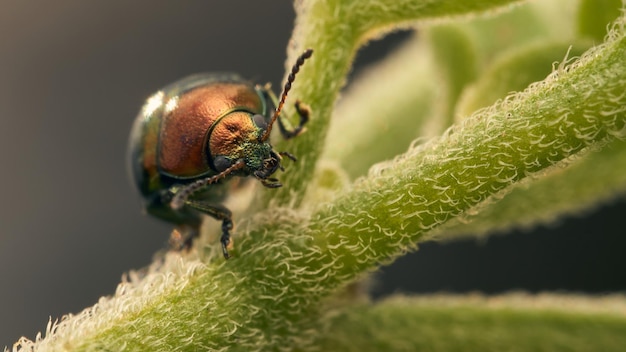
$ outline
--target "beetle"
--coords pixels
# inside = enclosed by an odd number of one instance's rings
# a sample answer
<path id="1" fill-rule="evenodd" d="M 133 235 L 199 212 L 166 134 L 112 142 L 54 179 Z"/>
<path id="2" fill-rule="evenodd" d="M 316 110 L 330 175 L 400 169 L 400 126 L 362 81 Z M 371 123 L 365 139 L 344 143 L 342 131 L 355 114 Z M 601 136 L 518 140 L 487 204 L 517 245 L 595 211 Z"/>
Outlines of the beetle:
<path id="1" fill-rule="evenodd" d="M 228 248 L 233 227 L 232 212 L 221 204 L 228 192 L 224 182 L 235 176 L 243 177 L 252 176 L 259 180 L 265 187 L 274 188 L 283 186 L 273 175 L 278 170 L 284 170 L 281 162 L 284 156 L 295 161 L 294 156 L 286 152 L 276 152 L 268 141 L 273 125 L 277 120 L 281 135 L 288 140 L 300 134 L 309 119 L 310 109 L 299 101 L 295 102 L 296 111 L 299 116 L 299 124 L 290 130 L 285 126 L 281 112 L 288 93 L 300 68 L 313 52 L 310 48 L 301 54 L 292 68 L 279 101 L 268 86 L 253 85 L 235 74 L 230 73 L 196 74 L 170 84 L 150 97 L 143 106 L 132 128 L 129 144 L 129 163 L 134 182 L 143 199 L 144 207 L 149 214 L 174 224 L 187 234 L 182 247 L 189 247 L 194 237 L 198 235 L 203 213 L 223 222 L 220 240 L 224 257 L 229 258 Z"/>

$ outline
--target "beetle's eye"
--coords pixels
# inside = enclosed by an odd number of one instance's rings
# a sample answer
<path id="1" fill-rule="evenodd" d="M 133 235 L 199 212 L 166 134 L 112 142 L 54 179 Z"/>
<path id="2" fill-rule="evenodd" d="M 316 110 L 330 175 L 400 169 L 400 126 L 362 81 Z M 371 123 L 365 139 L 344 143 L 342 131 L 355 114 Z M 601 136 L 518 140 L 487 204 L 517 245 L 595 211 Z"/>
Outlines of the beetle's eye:
<path id="1" fill-rule="evenodd" d="M 268 124 L 265 117 L 263 115 L 257 114 L 255 115 L 253 115 L 252 119 L 257 126 L 263 130 L 266 130 L 268 125 Z"/>
<path id="2" fill-rule="evenodd" d="M 232 166 L 233 163 L 231 159 L 220 155 L 221 156 L 216 156 L 214 159 L 214 165 L 216 169 L 216 171 L 221 172 Z"/>

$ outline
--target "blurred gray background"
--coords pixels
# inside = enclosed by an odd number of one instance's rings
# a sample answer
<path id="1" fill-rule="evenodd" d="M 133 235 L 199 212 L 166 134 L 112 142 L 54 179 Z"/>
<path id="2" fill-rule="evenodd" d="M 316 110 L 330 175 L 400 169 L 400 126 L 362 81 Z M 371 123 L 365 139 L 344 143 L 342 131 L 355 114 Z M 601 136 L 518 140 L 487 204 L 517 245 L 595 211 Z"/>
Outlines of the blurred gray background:
<path id="1" fill-rule="evenodd" d="M 94 304 L 100 296 L 112 294 L 123 272 L 149 264 L 152 254 L 166 245 L 170 227 L 141 214 L 138 199 L 128 180 L 124 159 L 130 126 L 145 98 L 162 86 L 188 74 L 205 71 L 235 71 L 258 82 L 272 82 L 277 87 L 282 77 L 286 46 L 293 23 L 293 11 L 290 1 L 207 1 L 203 2 L 127 1 L 86 2 L 77 0 L 37 1 L 5 1 L 0 2 L 0 183 L 3 195 L 0 210 L 0 346 L 10 345 L 23 335 L 33 339 L 37 331 L 44 330 L 50 316 L 56 318 Z M 487 242 L 465 241 L 449 244 L 424 244 L 418 253 L 403 258 L 379 275 L 374 293 L 378 298 L 392 292 L 480 291 L 494 293 L 515 289 L 602 292 L 625 290 L 624 274 L 626 238 L 616 225 L 623 224 L 626 204 L 623 200 L 601 208 L 581 218 L 564 220 L 562 224 L 528 233 L 519 232 L 490 238 Z M 358 54 L 357 67 L 382 57 L 406 36 L 400 33 L 370 45 Z"/>

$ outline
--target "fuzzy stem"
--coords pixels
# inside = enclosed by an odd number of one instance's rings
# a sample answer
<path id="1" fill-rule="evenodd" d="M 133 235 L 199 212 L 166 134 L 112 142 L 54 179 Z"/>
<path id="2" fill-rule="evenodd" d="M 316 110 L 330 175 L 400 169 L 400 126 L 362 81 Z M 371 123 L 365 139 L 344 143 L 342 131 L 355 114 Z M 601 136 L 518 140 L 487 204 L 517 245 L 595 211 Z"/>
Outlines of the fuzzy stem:
<path id="1" fill-rule="evenodd" d="M 304 196 L 308 183 L 313 176 L 316 163 L 322 151 L 333 107 L 358 48 L 371 38 L 378 37 L 392 30 L 420 21 L 432 19 L 448 19 L 455 15 L 466 15 L 499 8 L 518 2 L 518 0 L 483 0 L 471 1 L 443 0 L 379 0 L 373 1 L 347 0 L 327 0 L 323 1 L 303 1 L 296 6 L 297 18 L 287 61 L 289 66 L 304 49 L 310 48 L 316 51 L 314 56 L 303 69 L 294 85 L 291 96 L 299 99 L 311 106 L 313 113 L 306 132 L 291 141 L 278 143 L 278 150 L 288 150 L 298 157 L 298 167 L 291 169 L 280 177 L 284 187 L 273 192 L 264 192 L 264 199 L 261 204 L 268 204 L 271 199 L 276 205 L 299 204 Z M 289 106 L 287 110 L 293 114 L 293 109 Z"/>

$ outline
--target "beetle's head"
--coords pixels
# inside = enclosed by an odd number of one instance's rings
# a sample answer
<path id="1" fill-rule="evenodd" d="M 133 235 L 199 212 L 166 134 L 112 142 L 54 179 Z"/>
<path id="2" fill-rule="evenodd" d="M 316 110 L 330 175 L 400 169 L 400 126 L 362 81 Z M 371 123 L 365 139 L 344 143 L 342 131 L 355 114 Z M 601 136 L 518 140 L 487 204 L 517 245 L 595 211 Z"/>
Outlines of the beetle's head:
<path id="1" fill-rule="evenodd" d="M 260 180 L 266 187 L 281 187 L 276 179 L 271 177 L 278 169 L 283 169 L 281 162 L 281 155 L 273 150 L 271 145 L 266 141 L 262 139 L 268 127 L 267 118 L 260 114 L 252 115 L 246 111 L 234 111 L 223 117 L 215 125 L 211 131 L 207 145 L 207 151 L 211 166 L 215 172 L 222 173 L 236 165 L 238 170 L 234 170 L 229 174 L 243 176 L 253 176 Z"/>

